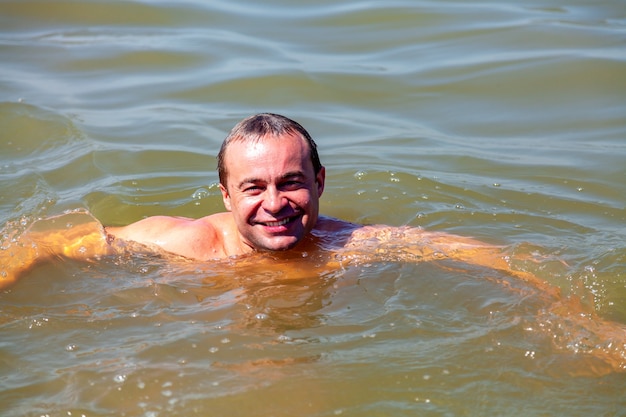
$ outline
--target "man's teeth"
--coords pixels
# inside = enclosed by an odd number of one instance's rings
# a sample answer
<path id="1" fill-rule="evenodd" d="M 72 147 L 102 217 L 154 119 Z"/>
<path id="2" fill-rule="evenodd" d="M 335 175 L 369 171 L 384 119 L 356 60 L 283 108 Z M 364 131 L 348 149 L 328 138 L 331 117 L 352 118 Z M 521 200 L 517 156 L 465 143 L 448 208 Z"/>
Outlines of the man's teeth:
<path id="1" fill-rule="evenodd" d="M 283 219 L 283 220 L 275 222 L 266 222 L 265 224 L 270 227 L 274 227 L 281 226 L 288 223 L 291 220 L 288 218 Z"/>

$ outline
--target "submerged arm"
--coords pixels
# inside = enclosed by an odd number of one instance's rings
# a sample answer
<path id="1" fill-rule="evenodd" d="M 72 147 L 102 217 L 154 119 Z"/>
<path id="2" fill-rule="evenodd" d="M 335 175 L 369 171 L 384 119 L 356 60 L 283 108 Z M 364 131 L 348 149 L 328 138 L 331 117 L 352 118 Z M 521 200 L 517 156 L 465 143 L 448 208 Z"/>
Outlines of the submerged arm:
<path id="1" fill-rule="evenodd" d="M 69 213 L 37 221 L 17 237 L 11 237 L 11 231 L 3 231 L 5 235 L 0 246 L 0 290 L 14 283 L 26 272 L 37 264 L 54 258 L 65 257 L 76 259 L 85 259 L 109 254 L 114 251 L 108 243 L 103 227 L 91 214 L 82 211 Z"/>
<path id="2" fill-rule="evenodd" d="M 519 270 L 512 267 L 503 247 L 491 245 L 475 239 L 439 232 L 427 232 L 417 228 L 396 228 L 381 226 L 371 226 L 358 229 L 354 232 L 341 259 L 370 262 L 376 260 L 417 262 L 448 259 L 499 270 L 530 284 L 540 291 L 540 295 L 545 296 L 546 306 L 539 311 L 536 325 L 524 330 L 543 332 L 548 335 L 556 348 L 590 355 L 594 360 L 592 367 L 576 370 L 582 374 L 601 375 L 611 372 L 626 372 L 626 328 L 624 324 L 603 319 L 594 311 L 593 304 L 587 306 L 575 293 L 563 298 L 559 288 L 529 272 Z M 603 363 L 596 363 L 594 359 L 598 359 Z"/>
<path id="3" fill-rule="evenodd" d="M 471 238 L 440 232 L 428 232 L 418 228 L 406 227 L 366 226 L 355 231 L 347 246 L 348 251 L 346 253 L 349 257 L 356 256 L 360 258 L 365 257 L 393 261 L 423 262 L 437 260 L 453 260 L 499 270 L 529 283 L 543 290 L 549 295 L 558 296 L 560 290 L 531 273 L 511 268 L 503 247 L 493 245 Z"/>
<path id="4" fill-rule="evenodd" d="M 559 290 L 544 280 L 529 272 L 513 268 L 509 262 L 509 258 L 504 252 L 504 247 L 492 245 L 486 243 L 475 239 L 438 232 L 427 232 L 426 238 L 438 253 L 433 253 L 433 258 L 446 258 L 480 266 L 496 269 L 507 273 L 526 282 L 530 283 L 546 292 L 548 294 L 555 296 L 559 296 Z"/>

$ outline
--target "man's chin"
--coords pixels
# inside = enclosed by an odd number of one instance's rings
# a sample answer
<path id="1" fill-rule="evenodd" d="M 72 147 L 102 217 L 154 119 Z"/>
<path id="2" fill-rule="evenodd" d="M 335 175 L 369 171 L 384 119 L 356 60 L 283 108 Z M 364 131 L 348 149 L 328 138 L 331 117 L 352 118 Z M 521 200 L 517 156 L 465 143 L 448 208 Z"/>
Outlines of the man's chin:
<path id="1" fill-rule="evenodd" d="M 287 237 L 282 237 L 279 239 L 274 238 L 264 242 L 258 246 L 257 250 L 264 251 L 272 252 L 285 251 L 295 248 L 301 240 L 294 237 L 285 238 Z"/>

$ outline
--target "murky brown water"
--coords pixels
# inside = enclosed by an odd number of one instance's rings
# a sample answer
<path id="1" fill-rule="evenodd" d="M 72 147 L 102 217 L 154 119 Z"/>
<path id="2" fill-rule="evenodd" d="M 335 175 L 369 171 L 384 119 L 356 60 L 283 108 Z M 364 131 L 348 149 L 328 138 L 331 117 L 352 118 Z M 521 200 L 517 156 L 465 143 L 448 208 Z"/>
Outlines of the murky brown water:
<path id="1" fill-rule="evenodd" d="M 227 131 L 241 118 L 261 110 L 282 113 L 301 122 L 317 140 L 328 175 L 321 211 L 350 221 L 418 226 L 470 236 L 507 246 L 512 256 L 532 254 L 541 261 L 519 265 L 595 307 L 598 324 L 614 323 L 616 339 L 626 336 L 626 287 L 626 8 L 621 1 L 528 3 L 519 1 L 470 3 L 410 1 L 375 2 L 189 1 L 19 1 L 0 1 L 0 221 L 5 231 L 22 230 L 37 218 L 85 207 L 106 224 L 124 224 L 152 214 L 199 216 L 222 209 L 214 158 Z M 61 260 L 40 266 L 0 297 L 0 414 L 8 416 L 172 416 L 176 415 L 341 416 L 626 415 L 626 374 L 609 370 L 603 360 L 584 351 L 620 353 L 618 344 L 596 338 L 594 323 L 566 316 L 570 305 L 555 311 L 540 291 L 492 269 L 453 263 L 364 262 L 312 273 L 226 264 L 183 264 L 154 256 L 138 255 L 82 264 Z"/>

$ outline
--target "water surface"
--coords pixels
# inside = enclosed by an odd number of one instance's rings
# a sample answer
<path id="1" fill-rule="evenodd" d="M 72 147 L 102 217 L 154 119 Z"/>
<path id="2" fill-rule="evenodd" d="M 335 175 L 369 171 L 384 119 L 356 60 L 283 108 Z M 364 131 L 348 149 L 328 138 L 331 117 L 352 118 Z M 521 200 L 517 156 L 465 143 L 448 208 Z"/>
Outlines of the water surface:
<path id="1" fill-rule="evenodd" d="M 531 254 L 540 261 L 517 263 L 596 310 L 600 321 L 626 325 L 626 9 L 622 1 L 434 1 L 241 1 L 5 1 L 0 2 L 0 219 L 4 233 L 23 230 L 38 218 L 84 208 L 108 225 L 121 225 L 155 214 L 199 217 L 222 209 L 214 158 L 227 131 L 243 117 L 261 111 L 279 112 L 300 121 L 317 140 L 328 175 L 321 211 L 354 222 L 417 226 L 460 234 L 504 245 L 513 257 Z M 341 416 L 625 415 L 626 377 L 586 351 L 595 347 L 607 349 L 610 340 L 585 339 L 589 329 L 552 314 L 542 291 L 492 269 L 454 263 L 363 262 L 311 275 L 237 265 L 173 263 L 159 256 L 137 255 L 84 263 L 60 260 L 37 267 L 17 285 L 0 295 L 0 414 L 8 416 L 169 416 L 178 415 Z"/>

